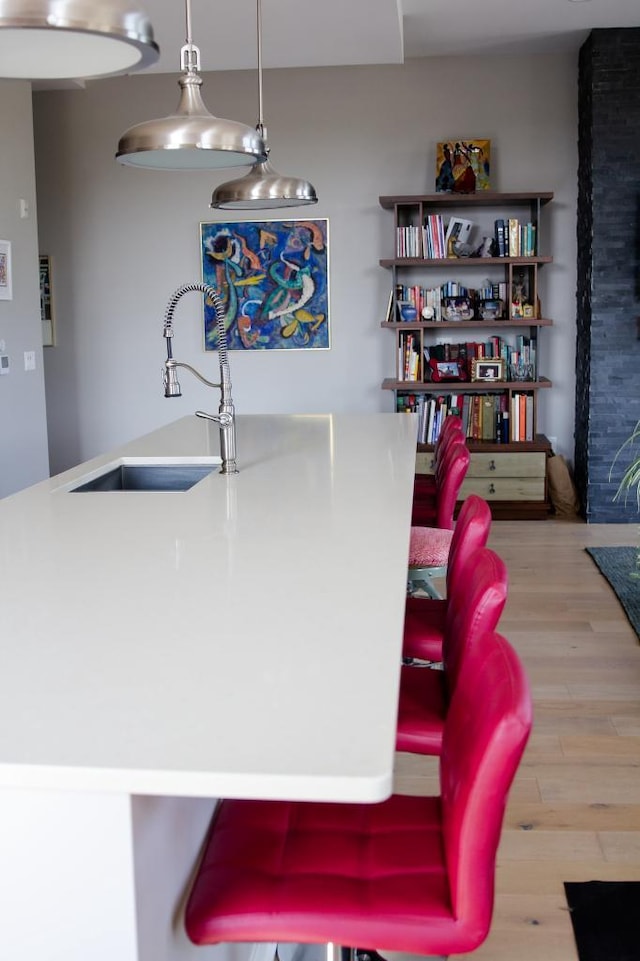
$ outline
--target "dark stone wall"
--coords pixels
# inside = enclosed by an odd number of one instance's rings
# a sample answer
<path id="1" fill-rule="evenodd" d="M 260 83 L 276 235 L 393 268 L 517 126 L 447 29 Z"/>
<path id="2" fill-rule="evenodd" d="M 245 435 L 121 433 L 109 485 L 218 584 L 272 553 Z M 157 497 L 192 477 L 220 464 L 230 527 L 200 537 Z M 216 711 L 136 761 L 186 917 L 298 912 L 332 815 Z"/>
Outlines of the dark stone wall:
<path id="1" fill-rule="evenodd" d="M 575 481 L 587 521 L 595 523 L 640 521 L 634 492 L 626 504 L 612 501 L 626 461 L 623 457 L 609 478 L 615 455 L 640 418 L 640 28 L 594 30 L 579 52 L 579 125 L 578 260 L 576 382 Z"/>

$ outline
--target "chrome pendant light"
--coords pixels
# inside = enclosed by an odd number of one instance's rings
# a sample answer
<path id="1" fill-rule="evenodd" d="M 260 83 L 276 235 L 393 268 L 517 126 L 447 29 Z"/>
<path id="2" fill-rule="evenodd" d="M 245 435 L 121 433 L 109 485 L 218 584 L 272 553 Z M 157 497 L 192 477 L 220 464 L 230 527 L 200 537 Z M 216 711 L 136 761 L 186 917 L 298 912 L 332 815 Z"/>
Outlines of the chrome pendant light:
<path id="1" fill-rule="evenodd" d="M 259 132 L 243 123 L 214 117 L 206 108 L 201 97 L 200 50 L 192 41 L 190 0 L 186 0 L 186 43 L 181 49 L 181 62 L 182 74 L 178 82 L 181 90 L 177 112 L 164 118 L 141 123 L 130 128 L 120 139 L 116 158 L 120 163 L 141 168 L 171 170 L 190 170 L 220 168 L 251 164 L 266 159 L 267 149 Z"/>
<path id="2" fill-rule="evenodd" d="M 130 0 L 10 0 L 0 0 L 0 74 L 1 78 L 39 79 L 86 79 L 132 72 L 147 67 L 158 59 L 159 49 L 154 39 L 151 23 L 143 11 L 135 8 Z"/>
<path id="3" fill-rule="evenodd" d="M 268 157 L 258 163 L 243 177 L 222 184 L 214 190 L 210 207 L 219 209 L 256 210 L 308 205 L 318 203 L 315 189 L 309 182 L 298 178 L 280 174 L 271 166 Z M 262 33 L 261 0 L 257 0 L 257 39 L 258 61 L 259 119 L 256 129 L 266 144 L 267 140 L 267 132 L 263 122 L 262 46 Z"/>

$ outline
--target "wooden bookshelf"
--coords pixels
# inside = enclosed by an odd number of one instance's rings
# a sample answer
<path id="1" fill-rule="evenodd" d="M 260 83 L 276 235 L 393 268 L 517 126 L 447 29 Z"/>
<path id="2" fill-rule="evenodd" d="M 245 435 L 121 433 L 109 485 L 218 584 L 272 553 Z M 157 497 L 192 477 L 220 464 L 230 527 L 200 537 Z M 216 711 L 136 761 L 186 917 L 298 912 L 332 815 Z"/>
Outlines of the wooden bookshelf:
<path id="1" fill-rule="evenodd" d="M 391 295 L 387 315 L 380 324 L 395 336 L 395 374 L 384 379 L 381 387 L 394 393 L 397 409 L 404 409 L 403 402 L 410 399 L 416 408 L 453 395 L 500 394 L 508 410 L 515 394 L 529 394 L 526 421 L 526 440 L 515 440 L 512 431 L 506 443 L 467 437 L 473 460 L 465 486 L 489 500 L 494 516 L 540 518 L 548 515 L 545 462 L 552 445 L 538 430 L 538 392 L 552 387 L 552 382 L 538 371 L 538 334 L 553 325 L 553 319 L 543 315 L 539 271 L 554 260 L 548 248 L 541 211 L 553 198 L 552 192 L 526 192 L 510 193 L 482 192 L 471 194 L 388 195 L 378 198 L 383 209 L 393 211 L 393 256 L 381 259 L 378 264 L 391 273 Z M 477 303 L 472 319 L 444 320 L 442 307 L 429 305 L 432 316 L 420 316 L 427 296 L 446 289 L 445 284 L 471 292 L 483 286 L 486 277 L 493 290 L 502 290 L 502 317 L 479 320 Z M 490 348 L 492 341 L 505 353 L 498 359 L 485 352 L 481 360 L 503 359 L 508 379 L 508 357 L 513 357 L 517 347 L 534 361 L 533 380 L 470 381 L 471 350 Z M 443 241 L 449 217 L 465 218 L 475 226 L 470 256 L 445 256 L 453 249 Z M 440 354 L 450 351 L 465 367 L 466 380 L 431 380 L 427 356 L 449 363 L 449 357 Z M 401 320 L 399 304 L 413 303 L 418 313 L 415 320 Z M 516 245 L 513 240 L 516 228 L 506 227 L 501 235 L 501 256 L 496 256 L 498 223 L 517 224 Z M 473 256 L 473 251 L 481 248 L 488 238 L 494 241 L 491 256 Z M 418 444 L 420 464 L 428 453 L 430 444 Z M 411 355 L 412 368 L 403 361 L 403 351 Z M 491 464 L 491 472 L 484 477 L 485 465 Z M 504 412 L 494 414 L 499 425 Z"/>

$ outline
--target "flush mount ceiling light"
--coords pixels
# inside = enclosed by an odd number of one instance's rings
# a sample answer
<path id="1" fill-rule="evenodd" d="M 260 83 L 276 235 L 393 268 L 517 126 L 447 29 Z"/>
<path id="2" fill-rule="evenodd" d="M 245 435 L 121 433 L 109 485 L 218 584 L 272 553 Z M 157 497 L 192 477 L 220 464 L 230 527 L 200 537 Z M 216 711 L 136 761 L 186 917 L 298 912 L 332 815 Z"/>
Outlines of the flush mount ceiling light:
<path id="1" fill-rule="evenodd" d="M 190 0 L 186 0 L 186 43 L 181 49 L 181 63 L 182 75 L 178 81 L 181 91 L 177 112 L 164 118 L 141 123 L 130 128 L 120 139 L 116 159 L 123 164 L 150 169 L 177 170 L 190 170 L 220 168 L 251 164 L 266 159 L 267 151 L 259 132 L 243 123 L 214 117 L 206 108 L 201 97 L 200 50 L 192 41 Z"/>
<path id="2" fill-rule="evenodd" d="M 0 74 L 1 78 L 42 79 L 84 79 L 121 74 L 141 69 L 155 62 L 160 51 L 154 40 L 152 27 L 147 15 L 124 0 L 4 0 L 0 0 Z"/>
<path id="3" fill-rule="evenodd" d="M 280 174 L 271 166 L 268 157 L 259 162 L 244 176 L 238 179 L 224 183 L 214 190 L 210 207 L 218 209 L 252 210 L 280 208 L 318 203 L 315 189 L 309 182 L 298 178 Z M 259 119 L 256 129 L 266 145 L 267 133 L 263 120 L 262 49 L 261 0 L 257 0 L 257 39 L 258 61 Z"/>

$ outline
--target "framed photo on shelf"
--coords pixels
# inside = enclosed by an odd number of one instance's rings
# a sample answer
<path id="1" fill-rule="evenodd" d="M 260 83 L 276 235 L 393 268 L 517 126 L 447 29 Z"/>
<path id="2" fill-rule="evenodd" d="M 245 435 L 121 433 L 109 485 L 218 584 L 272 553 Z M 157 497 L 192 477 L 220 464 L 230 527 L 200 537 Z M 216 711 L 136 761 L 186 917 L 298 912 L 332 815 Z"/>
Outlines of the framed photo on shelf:
<path id="1" fill-rule="evenodd" d="M 504 359 L 491 358 L 487 359 L 482 359 L 472 358 L 471 379 L 472 382 L 493 382 L 505 380 L 505 363 Z"/>
<path id="2" fill-rule="evenodd" d="M 11 241 L 0 240 L 0 300 L 12 300 L 12 277 L 11 254 Z"/>
<path id="3" fill-rule="evenodd" d="M 290 220 L 200 223 L 200 240 L 203 282 L 216 290 L 225 313 L 224 321 L 230 350 L 254 351 L 276 349 L 326 349 L 330 348 L 329 323 L 328 219 Z M 217 350 L 217 326 L 214 305 L 206 299 L 204 309 L 204 330 L 205 350 Z"/>

